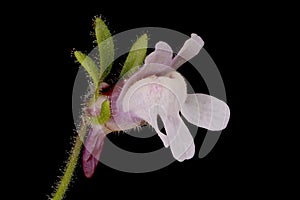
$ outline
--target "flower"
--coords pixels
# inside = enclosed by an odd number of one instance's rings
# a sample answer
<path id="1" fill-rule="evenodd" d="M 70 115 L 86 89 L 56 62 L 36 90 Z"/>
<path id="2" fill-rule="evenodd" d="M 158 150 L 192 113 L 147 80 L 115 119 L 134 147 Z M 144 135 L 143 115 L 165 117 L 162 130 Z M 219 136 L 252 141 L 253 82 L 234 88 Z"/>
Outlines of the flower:
<path id="1" fill-rule="evenodd" d="M 91 177 L 95 171 L 103 146 L 105 136 L 110 132 L 131 129 L 141 125 L 144 121 L 153 127 L 162 141 L 165 147 L 170 147 L 172 153 L 175 159 L 182 161 L 192 158 L 195 151 L 195 147 L 193 139 L 187 127 L 181 118 L 180 113 L 186 118 L 188 122 L 200 127 L 215 131 L 224 129 L 229 121 L 230 111 L 226 103 L 214 97 L 203 94 L 187 94 L 187 87 L 183 76 L 176 71 L 181 65 L 198 54 L 204 44 L 203 40 L 197 34 L 192 34 L 190 39 L 185 42 L 182 48 L 177 55 L 173 59 L 173 52 L 170 46 L 164 42 L 158 42 L 155 47 L 155 51 L 146 57 L 144 64 L 142 67 L 126 80 L 123 80 L 114 86 L 105 85 L 101 90 L 107 92 L 102 92 L 97 101 L 87 109 L 87 113 L 92 117 L 99 116 L 103 102 L 109 100 L 110 102 L 112 115 L 109 121 L 102 125 L 96 123 L 92 124 L 87 138 L 85 142 L 85 148 L 83 152 L 83 166 L 84 172 L 87 177 Z M 157 120 L 158 115 L 162 120 L 166 131 L 166 135 L 161 132 L 158 127 Z"/>

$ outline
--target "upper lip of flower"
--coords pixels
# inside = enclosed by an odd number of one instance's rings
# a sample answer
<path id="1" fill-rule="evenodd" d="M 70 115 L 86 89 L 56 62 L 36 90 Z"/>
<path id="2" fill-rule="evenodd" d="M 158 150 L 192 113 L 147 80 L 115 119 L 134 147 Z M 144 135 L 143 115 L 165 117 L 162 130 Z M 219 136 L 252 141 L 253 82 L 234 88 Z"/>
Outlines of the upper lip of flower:
<path id="1" fill-rule="evenodd" d="M 173 52 L 171 47 L 167 43 L 160 41 L 155 46 L 155 51 L 150 54 L 146 57 L 144 66 L 142 67 L 126 81 L 125 85 L 124 85 L 117 101 L 117 105 L 120 105 L 123 99 L 123 98 L 130 86 L 139 80 L 152 75 L 162 76 L 166 74 L 171 71 L 173 71 L 177 69 L 183 64 L 198 54 L 204 45 L 204 41 L 196 34 L 191 34 L 191 38 L 186 41 L 181 49 L 177 55 L 173 59 Z"/>

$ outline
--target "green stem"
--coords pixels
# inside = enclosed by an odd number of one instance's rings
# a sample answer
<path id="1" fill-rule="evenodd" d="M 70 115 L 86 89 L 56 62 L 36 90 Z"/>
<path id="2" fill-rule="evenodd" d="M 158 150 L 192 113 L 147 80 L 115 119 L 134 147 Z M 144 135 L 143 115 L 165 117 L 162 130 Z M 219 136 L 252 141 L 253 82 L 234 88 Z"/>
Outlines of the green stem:
<path id="1" fill-rule="evenodd" d="M 52 194 L 52 198 L 49 199 L 54 200 L 62 200 L 68 188 L 69 184 L 72 179 L 73 173 L 76 167 L 78 161 L 82 146 L 84 137 L 86 134 L 86 130 L 87 126 L 84 121 L 82 123 L 74 144 L 74 146 L 71 153 L 66 166 L 64 172 L 63 176 L 60 181 L 56 188 L 56 191 Z"/>

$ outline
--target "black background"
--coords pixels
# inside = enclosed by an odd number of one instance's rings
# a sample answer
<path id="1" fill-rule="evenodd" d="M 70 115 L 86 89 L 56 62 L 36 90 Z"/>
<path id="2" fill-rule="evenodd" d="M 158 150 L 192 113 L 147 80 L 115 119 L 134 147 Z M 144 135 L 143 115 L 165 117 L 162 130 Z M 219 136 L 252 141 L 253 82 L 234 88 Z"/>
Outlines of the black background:
<path id="1" fill-rule="evenodd" d="M 35 109 L 29 106 L 24 109 L 34 116 L 26 126 L 30 130 L 33 143 L 26 157 L 27 161 L 22 161 L 22 173 L 29 176 L 25 180 L 24 186 L 29 180 L 34 182 L 34 189 L 30 189 L 33 194 L 32 199 L 45 199 L 53 191 L 51 187 L 56 183 L 66 160 L 71 146 L 71 138 L 74 134 L 74 125 L 71 106 L 73 85 L 79 66 L 75 63 L 71 53 L 74 48 L 80 50 L 88 52 L 95 46 L 94 39 L 90 34 L 93 30 L 92 22 L 94 17 L 101 15 L 108 23 L 113 34 L 133 28 L 152 26 L 173 29 L 186 34 L 196 33 L 204 39 L 206 50 L 214 60 L 220 71 L 226 88 L 228 104 L 231 110 L 231 116 L 228 126 L 223 132 L 219 141 L 209 155 L 200 160 L 195 154 L 193 159 L 181 163 L 177 161 L 165 168 L 154 172 L 142 174 L 134 174 L 117 171 L 100 163 L 92 179 L 86 179 L 83 174 L 80 162 L 76 170 L 76 174 L 65 199 L 72 199 L 135 198 L 143 198 L 148 197 L 159 198 L 162 194 L 166 197 L 179 194 L 188 197 L 193 194 L 200 198 L 205 195 L 212 197 L 220 194 L 226 197 L 239 197 L 240 191 L 243 197 L 254 195 L 263 190 L 265 181 L 269 181 L 269 172 L 258 157 L 264 157 L 266 153 L 258 156 L 259 141 L 252 138 L 259 137 L 251 130 L 259 130 L 250 115 L 253 111 L 248 94 L 258 92 L 256 88 L 256 82 L 259 78 L 253 71 L 258 70 L 252 64 L 255 53 L 249 57 L 248 51 L 255 43 L 252 36 L 260 32 L 254 31 L 253 12 L 251 5 L 236 7 L 230 4 L 196 5 L 190 2 L 172 3 L 164 6 L 156 2 L 123 3 L 124 5 L 117 2 L 105 3 L 100 1 L 96 3 L 85 2 L 80 4 L 73 3 L 66 6 L 58 4 L 42 4 L 30 9 L 25 9 L 17 21 L 23 33 L 20 37 L 27 38 L 18 44 L 29 47 L 23 50 L 31 55 L 24 60 L 29 72 L 39 74 L 25 80 L 33 90 L 27 91 L 26 102 L 33 103 Z M 205 135 L 205 130 L 200 130 L 195 140 L 197 153 Z M 133 142 L 127 137 L 122 134 L 119 138 L 111 136 L 117 143 Z M 143 151 L 143 148 L 151 148 L 151 143 L 140 141 L 143 145 L 137 144 L 136 151 Z M 197 88 L 205 93 L 207 88 Z"/>

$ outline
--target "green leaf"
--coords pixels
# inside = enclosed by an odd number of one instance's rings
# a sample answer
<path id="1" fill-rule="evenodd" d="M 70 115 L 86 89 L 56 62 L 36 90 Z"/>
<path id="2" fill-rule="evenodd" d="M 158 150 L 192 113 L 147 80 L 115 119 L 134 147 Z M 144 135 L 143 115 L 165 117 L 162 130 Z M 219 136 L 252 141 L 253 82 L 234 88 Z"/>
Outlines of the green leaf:
<path id="1" fill-rule="evenodd" d="M 110 108 L 110 104 L 109 100 L 105 100 L 102 104 L 100 115 L 98 117 L 98 121 L 100 125 L 101 123 L 101 125 L 106 123 L 106 122 L 110 120 L 111 115 Z"/>
<path id="2" fill-rule="evenodd" d="M 110 72 L 114 58 L 114 46 L 113 39 L 110 32 L 108 28 L 104 22 L 101 18 L 97 17 L 95 20 L 95 33 L 99 51 L 100 61 L 100 71 L 99 75 L 100 81 L 98 82 L 102 82 Z"/>
<path id="3" fill-rule="evenodd" d="M 143 34 L 142 36 L 138 38 L 131 48 L 120 74 L 120 78 L 122 77 L 128 72 L 131 74 L 137 70 L 139 66 L 141 66 L 145 58 L 147 50 L 148 44 L 148 38 L 147 34 Z"/>
<path id="4" fill-rule="evenodd" d="M 92 79 L 96 87 L 98 86 L 99 80 L 99 71 L 97 66 L 94 61 L 90 57 L 83 53 L 79 51 L 75 51 L 74 54 L 77 60 L 84 68 L 88 73 Z"/>

